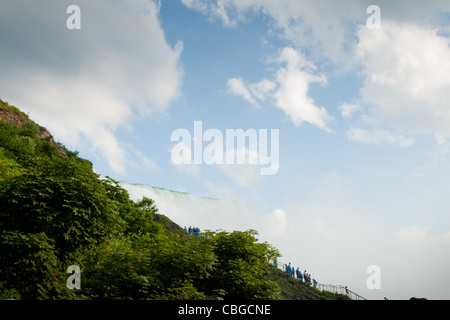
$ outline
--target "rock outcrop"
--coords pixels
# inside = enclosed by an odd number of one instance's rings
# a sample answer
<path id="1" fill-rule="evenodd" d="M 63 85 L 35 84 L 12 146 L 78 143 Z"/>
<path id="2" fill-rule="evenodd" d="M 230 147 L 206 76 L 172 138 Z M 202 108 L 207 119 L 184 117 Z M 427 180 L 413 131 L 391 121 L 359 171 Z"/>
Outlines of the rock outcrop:
<path id="1" fill-rule="evenodd" d="M 27 115 L 19 111 L 16 111 L 14 107 L 12 107 L 0 100 L 0 121 L 7 122 L 16 126 L 21 127 L 28 122 L 35 123 L 29 119 Z M 36 124 L 39 128 L 39 138 L 43 140 L 45 139 L 49 139 L 49 143 L 55 147 L 60 155 L 64 157 L 68 157 L 66 152 L 59 144 L 55 142 L 51 134 L 46 128 Z"/>

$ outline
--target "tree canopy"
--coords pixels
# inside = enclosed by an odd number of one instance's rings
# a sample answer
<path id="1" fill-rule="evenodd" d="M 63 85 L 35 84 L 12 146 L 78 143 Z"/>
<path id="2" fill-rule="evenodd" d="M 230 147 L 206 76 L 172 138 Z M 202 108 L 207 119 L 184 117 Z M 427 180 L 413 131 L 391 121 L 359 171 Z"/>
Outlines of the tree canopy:
<path id="1" fill-rule="evenodd" d="M 162 219 L 153 200 L 145 198 L 136 203 L 130 200 L 128 193 L 113 179 L 101 177 L 93 171 L 92 164 L 60 144 L 57 149 L 49 136 L 43 139 L 39 136 L 40 127 L 19 111 L 0 100 L 0 105 L 22 118 L 21 126 L 0 120 L 0 299 L 245 299 L 276 299 L 281 297 L 278 285 L 266 277 L 270 261 L 280 254 L 270 244 L 258 242 L 256 231 L 251 230 L 243 232 L 208 231 L 199 236 L 191 236 L 179 230 L 175 232 L 165 224 L 169 219 Z M 68 276 L 65 272 L 70 265 L 78 265 L 81 269 L 81 290 L 71 290 L 65 285 Z M 64 157 L 58 148 L 64 150 Z"/>

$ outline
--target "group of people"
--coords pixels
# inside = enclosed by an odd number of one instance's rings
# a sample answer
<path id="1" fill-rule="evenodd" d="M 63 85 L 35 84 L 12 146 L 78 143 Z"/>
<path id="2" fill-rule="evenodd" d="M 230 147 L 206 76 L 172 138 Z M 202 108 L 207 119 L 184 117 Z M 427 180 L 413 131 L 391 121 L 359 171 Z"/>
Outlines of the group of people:
<path id="1" fill-rule="evenodd" d="M 318 287 L 317 286 L 317 281 L 314 279 L 313 278 L 311 283 L 311 275 L 306 272 L 306 270 L 302 273 L 299 267 L 296 270 L 295 267 L 292 267 L 290 261 L 288 265 L 286 265 L 286 272 L 292 276 L 294 277 L 296 276 L 299 281 L 303 282 L 303 281 L 307 284 L 313 284 L 314 288 Z"/>
<path id="2" fill-rule="evenodd" d="M 198 236 L 200 233 L 200 229 L 197 227 L 192 227 L 190 226 L 188 230 L 185 225 L 184 229 L 189 235 L 193 235 Z"/>

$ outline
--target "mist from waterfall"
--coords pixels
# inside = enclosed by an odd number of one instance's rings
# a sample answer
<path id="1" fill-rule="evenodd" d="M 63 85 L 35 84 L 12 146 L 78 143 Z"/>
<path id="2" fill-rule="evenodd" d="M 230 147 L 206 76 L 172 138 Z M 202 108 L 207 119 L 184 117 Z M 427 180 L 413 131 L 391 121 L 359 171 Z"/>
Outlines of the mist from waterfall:
<path id="1" fill-rule="evenodd" d="M 134 201 L 141 200 L 144 196 L 154 200 L 160 214 L 163 214 L 182 227 L 196 226 L 203 230 L 211 230 L 215 231 L 220 229 L 228 231 L 238 230 L 242 231 L 255 228 L 251 222 L 251 214 L 247 207 L 241 202 L 202 197 L 197 196 L 187 193 L 175 191 L 144 185 L 121 182 L 120 185 L 129 192 L 130 198 Z"/>

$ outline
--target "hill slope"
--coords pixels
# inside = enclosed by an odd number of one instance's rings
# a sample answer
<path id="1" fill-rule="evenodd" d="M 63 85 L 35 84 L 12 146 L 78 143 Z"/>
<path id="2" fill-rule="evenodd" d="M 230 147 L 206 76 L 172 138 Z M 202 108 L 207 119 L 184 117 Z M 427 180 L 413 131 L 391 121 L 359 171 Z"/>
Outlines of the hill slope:
<path id="1" fill-rule="evenodd" d="M 281 291 L 282 299 L 289 300 L 350 300 L 350 298 L 344 295 L 331 293 L 332 292 L 320 291 L 309 285 L 303 283 L 288 274 L 287 273 L 273 267 L 268 272 L 267 278 L 277 283 Z"/>

